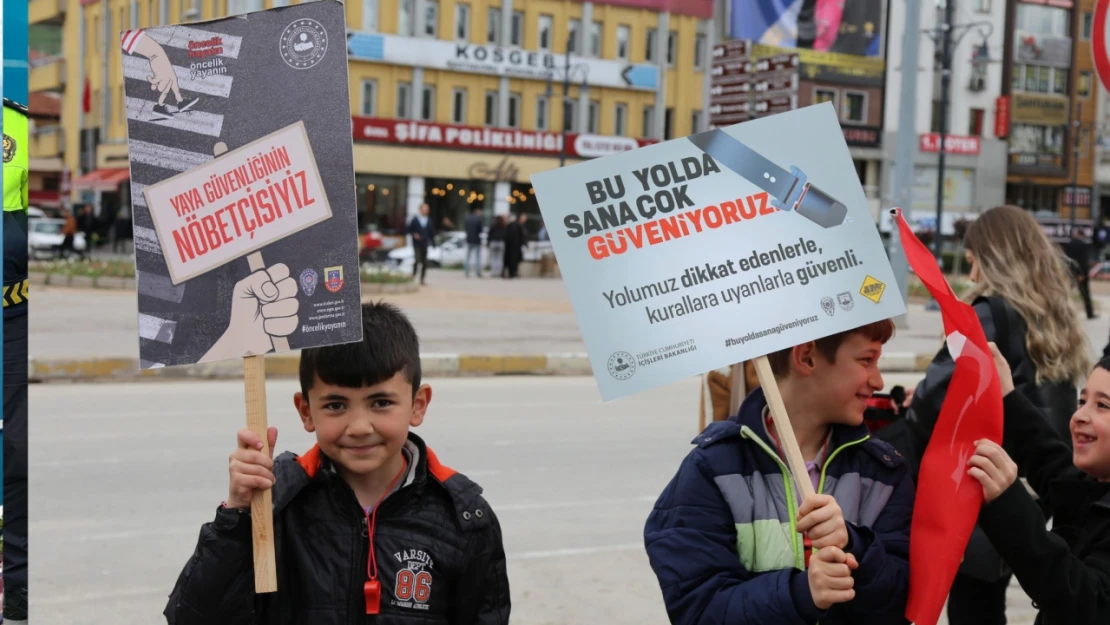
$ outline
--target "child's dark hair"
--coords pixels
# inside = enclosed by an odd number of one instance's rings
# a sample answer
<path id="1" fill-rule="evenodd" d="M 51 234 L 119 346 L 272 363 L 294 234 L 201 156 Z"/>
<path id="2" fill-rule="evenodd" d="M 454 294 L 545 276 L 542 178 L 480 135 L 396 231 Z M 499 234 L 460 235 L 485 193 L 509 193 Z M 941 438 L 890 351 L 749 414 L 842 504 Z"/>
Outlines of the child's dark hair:
<path id="1" fill-rule="evenodd" d="M 354 388 L 379 384 L 401 372 L 412 385 L 414 395 L 421 382 L 421 369 L 419 343 L 415 330 L 403 312 L 393 305 L 383 302 L 362 304 L 363 339 L 359 342 L 302 350 L 299 371 L 301 390 L 306 398 L 317 377 L 325 384 Z"/>
<path id="2" fill-rule="evenodd" d="M 1097 362 L 1094 368 L 1097 369 L 1102 369 L 1110 372 L 1110 356 L 1106 356 Z"/>

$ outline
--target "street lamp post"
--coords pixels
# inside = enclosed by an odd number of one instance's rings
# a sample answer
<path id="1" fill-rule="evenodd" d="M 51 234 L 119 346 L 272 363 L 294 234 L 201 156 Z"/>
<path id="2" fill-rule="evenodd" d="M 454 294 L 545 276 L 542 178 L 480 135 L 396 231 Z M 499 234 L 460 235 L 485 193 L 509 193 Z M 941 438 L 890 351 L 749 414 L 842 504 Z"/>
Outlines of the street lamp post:
<path id="1" fill-rule="evenodd" d="M 564 167 L 567 156 L 567 140 L 568 124 L 571 102 L 569 95 L 569 89 L 573 70 L 580 70 L 584 73 L 579 90 L 584 93 L 588 88 L 588 66 L 583 64 L 571 66 L 571 43 L 573 39 L 573 33 L 570 33 L 567 40 L 562 82 L 562 105 L 563 115 L 561 133 L 560 167 Z M 547 83 L 544 95 L 546 99 L 550 100 L 554 93 L 553 87 L 554 73 L 549 73 L 547 77 Z"/>
<path id="2" fill-rule="evenodd" d="M 937 262 L 942 264 L 942 219 L 944 195 L 944 177 L 945 173 L 946 139 L 948 132 L 948 114 L 951 79 L 951 42 L 952 22 L 955 0 L 946 0 L 944 24 L 938 26 L 941 43 L 941 91 L 938 150 L 938 178 L 936 200 L 936 231 L 934 243 L 934 251 Z"/>
<path id="3" fill-rule="evenodd" d="M 1076 117 L 1072 122 L 1074 137 L 1073 162 L 1073 176 L 1071 192 L 1069 227 L 1069 236 L 1075 229 L 1077 199 L 1078 193 L 1079 164 L 1080 152 L 1080 139 L 1082 103 L 1080 101 L 1077 105 Z"/>

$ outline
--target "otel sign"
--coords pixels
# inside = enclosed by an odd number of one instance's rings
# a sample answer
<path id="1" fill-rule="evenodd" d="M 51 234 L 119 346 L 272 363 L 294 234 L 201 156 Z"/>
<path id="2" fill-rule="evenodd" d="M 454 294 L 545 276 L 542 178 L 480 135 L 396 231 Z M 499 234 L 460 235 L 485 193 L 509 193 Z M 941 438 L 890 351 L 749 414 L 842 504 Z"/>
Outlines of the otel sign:
<path id="1" fill-rule="evenodd" d="M 1110 0 L 1096 0 L 1092 29 L 1092 51 L 1094 65 L 1100 81 L 1104 89 L 1110 90 L 1110 53 L 1106 47 L 1110 41 L 1107 36 L 1107 15 L 1110 8 Z"/>

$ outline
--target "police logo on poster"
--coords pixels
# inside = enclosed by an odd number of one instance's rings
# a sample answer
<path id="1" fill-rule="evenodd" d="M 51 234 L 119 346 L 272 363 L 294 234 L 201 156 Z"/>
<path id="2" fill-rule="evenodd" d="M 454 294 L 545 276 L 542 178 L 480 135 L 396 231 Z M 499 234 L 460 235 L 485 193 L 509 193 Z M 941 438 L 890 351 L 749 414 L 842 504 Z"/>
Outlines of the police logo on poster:
<path id="1" fill-rule="evenodd" d="M 317 286 L 319 277 L 316 271 L 310 268 L 304 270 L 301 274 L 299 279 L 303 290 L 306 295 L 311 297 L 315 291 Z"/>

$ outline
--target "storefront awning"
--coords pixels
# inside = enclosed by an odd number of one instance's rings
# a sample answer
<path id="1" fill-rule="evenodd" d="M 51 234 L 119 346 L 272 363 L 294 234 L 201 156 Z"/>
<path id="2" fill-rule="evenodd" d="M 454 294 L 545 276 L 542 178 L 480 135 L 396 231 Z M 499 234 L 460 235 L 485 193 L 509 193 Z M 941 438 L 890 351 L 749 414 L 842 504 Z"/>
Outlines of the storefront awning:
<path id="1" fill-rule="evenodd" d="M 38 207 L 57 207 L 62 205 L 61 195 L 59 191 L 37 190 L 31 190 L 29 193 L 29 204 Z"/>
<path id="2" fill-rule="evenodd" d="M 72 183 L 75 190 L 102 191 L 114 192 L 118 190 L 118 186 L 129 179 L 129 169 L 106 169 L 95 170 L 79 178 Z"/>

